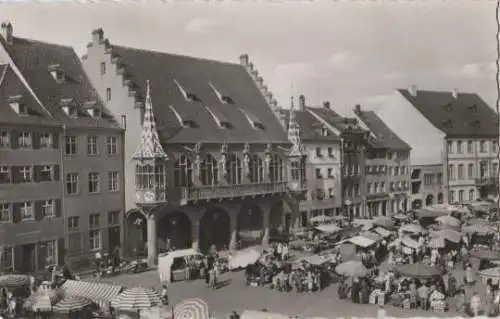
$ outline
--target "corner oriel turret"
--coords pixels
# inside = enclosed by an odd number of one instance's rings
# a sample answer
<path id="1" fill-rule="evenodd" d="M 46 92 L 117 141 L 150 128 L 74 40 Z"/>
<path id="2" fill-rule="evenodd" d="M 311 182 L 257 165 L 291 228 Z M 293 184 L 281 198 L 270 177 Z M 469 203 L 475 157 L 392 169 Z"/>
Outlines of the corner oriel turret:
<path id="1" fill-rule="evenodd" d="M 139 206 L 160 204 L 167 201 L 166 190 L 166 161 L 168 161 L 168 156 L 161 145 L 158 133 L 156 129 L 156 125 L 151 97 L 150 83 L 148 79 L 146 98 L 144 109 L 144 121 L 143 119 L 140 141 L 132 158 L 136 163 L 136 202 Z"/>
<path id="2" fill-rule="evenodd" d="M 297 193 L 302 193 L 306 186 L 305 171 L 305 150 L 301 140 L 301 129 L 298 121 L 297 123 L 293 96 L 292 96 L 287 130 L 288 138 L 292 145 L 288 153 L 289 163 L 290 163 L 289 186 L 290 191 Z"/>

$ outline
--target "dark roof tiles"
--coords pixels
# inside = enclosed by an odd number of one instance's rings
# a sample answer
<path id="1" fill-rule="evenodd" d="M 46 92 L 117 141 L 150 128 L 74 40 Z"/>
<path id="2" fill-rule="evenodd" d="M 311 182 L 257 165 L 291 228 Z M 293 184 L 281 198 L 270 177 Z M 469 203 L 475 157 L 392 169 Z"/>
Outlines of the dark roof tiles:
<path id="1" fill-rule="evenodd" d="M 355 113 L 358 117 L 367 127 L 376 138 L 372 142 L 374 147 L 387 148 L 395 150 L 411 150 L 410 146 L 396 135 L 376 114 L 374 111 L 362 111 Z"/>
<path id="2" fill-rule="evenodd" d="M 295 111 L 296 119 L 300 127 L 301 131 L 301 139 L 304 141 L 319 141 L 336 141 L 340 140 L 338 136 L 332 132 L 328 130 L 328 135 L 324 136 L 322 133 L 323 124 L 315 117 L 307 111 L 305 110 L 303 111 Z M 282 112 L 285 116 L 288 125 L 290 110 L 281 109 L 280 112 Z"/>

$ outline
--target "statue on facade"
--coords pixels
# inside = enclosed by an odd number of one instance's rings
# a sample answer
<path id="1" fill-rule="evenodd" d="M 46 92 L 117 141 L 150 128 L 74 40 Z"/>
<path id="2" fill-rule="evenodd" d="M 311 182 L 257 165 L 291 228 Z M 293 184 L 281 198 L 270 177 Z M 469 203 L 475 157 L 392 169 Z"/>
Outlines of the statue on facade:
<path id="1" fill-rule="evenodd" d="M 225 143 L 221 145 L 221 157 L 219 163 L 221 167 L 221 171 L 223 176 L 226 177 L 227 175 L 227 159 L 228 145 Z"/>
<path id="2" fill-rule="evenodd" d="M 244 158 L 243 160 L 244 172 L 246 176 L 250 176 L 250 146 L 247 142 L 244 146 L 243 152 Z"/>

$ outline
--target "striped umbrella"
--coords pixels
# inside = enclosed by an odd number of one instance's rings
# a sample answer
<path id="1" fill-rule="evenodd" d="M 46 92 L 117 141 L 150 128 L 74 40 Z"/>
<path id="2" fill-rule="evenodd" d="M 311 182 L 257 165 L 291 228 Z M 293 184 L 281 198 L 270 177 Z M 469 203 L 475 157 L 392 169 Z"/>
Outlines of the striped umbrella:
<path id="1" fill-rule="evenodd" d="M 111 305 L 116 309 L 123 310 L 130 310 L 132 311 L 148 309 L 157 306 L 161 305 L 161 297 L 160 293 L 152 289 L 137 287 L 126 290 L 119 295 L 111 301 Z"/>
<path id="2" fill-rule="evenodd" d="M 449 215 L 445 216 L 441 216 L 437 218 L 436 217 L 436 221 L 440 222 L 440 223 L 455 227 L 460 225 L 460 220 L 457 219 L 451 216 L 447 216 Z"/>
<path id="3" fill-rule="evenodd" d="M 81 310 L 90 305 L 91 305 L 92 302 L 86 298 L 78 297 L 70 296 L 72 297 L 67 297 L 63 299 L 52 308 L 54 312 L 55 311 L 61 313 L 68 313 L 73 311 L 77 311 Z"/>
<path id="4" fill-rule="evenodd" d="M 0 276 L 0 287 L 11 288 L 17 288 L 30 285 L 30 280 L 29 276 L 25 275 L 21 275 L 9 274 L 11 275 L 6 275 Z"/>
<path id="5" fill-rule="evenodd" d="M 210 315 L 209 314 L 209 307 L 207 303 L 203 300 L 199 298 L 189 298 L 191 299 L 186 299 L 177 304 L 174 308 L 174 319 L 209 319 Z"/>
<path id="6" fill-rule="evenodd" d="M 427 244 L 429 248 L 434 248 L 432 249 L 439 248 L 444 248 L 445 246 L 445 239 L 442 237 L 434 237 L 429 240 L 428 244 Z"/>
<path id="7" fill-rule="evenodd" d="M 491 227 L 486 225 L 477 224 L 474 224 L 472 225 L 465 226 L 462 228 L 462 232 L 467 233 L 475 233 L 481 235 L 483 235 L 494 234 L 495 232 L 494 228 Z"/>

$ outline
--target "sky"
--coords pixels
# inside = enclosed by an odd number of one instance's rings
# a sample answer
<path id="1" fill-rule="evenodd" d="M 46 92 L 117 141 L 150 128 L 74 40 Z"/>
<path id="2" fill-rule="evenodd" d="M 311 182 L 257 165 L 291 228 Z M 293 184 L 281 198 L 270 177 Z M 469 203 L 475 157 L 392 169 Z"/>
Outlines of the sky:
<path id="1" fill-rule="evenodd" d="M 175 2 L 125 2 L 111 1 L 100 3 L 45 3 L 41 0 L 37 3 L 0 4 L 0 20 L 12 22 L 16 36 L 73 46 L 80 56 L 84 54 L 93 29 L 102 27 L 107 38 L 114 44 L 238 63 L 240 53 L 247 53 L 267 85 L 283 107 L 288 107 L 290 96 L 306 95 L 307 105 L 318 106 L 328 99 L 334 109 L 347 116 L 357 103 L 367 108 L 378 108 L 394 89 L 416 85 L 420 89 L 472 92 L 477 92 L 494 108 L 496 97 L 496 42 L 495 1 L 377 1 L 338 1 L 320 0 L 315 2 L 291 1 L 286 2 L 228 1 L 193 2 L 182 0 Z"/>

